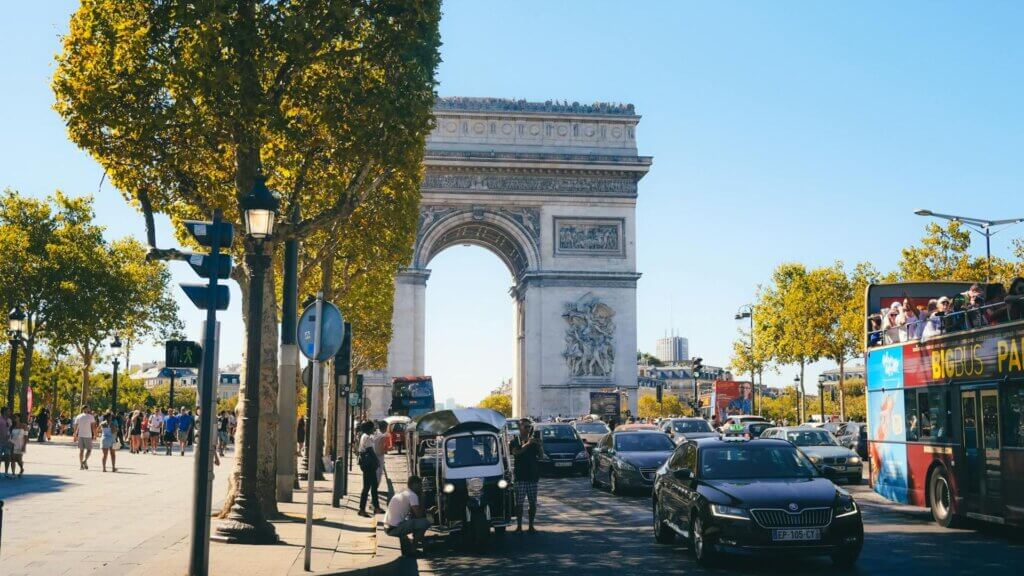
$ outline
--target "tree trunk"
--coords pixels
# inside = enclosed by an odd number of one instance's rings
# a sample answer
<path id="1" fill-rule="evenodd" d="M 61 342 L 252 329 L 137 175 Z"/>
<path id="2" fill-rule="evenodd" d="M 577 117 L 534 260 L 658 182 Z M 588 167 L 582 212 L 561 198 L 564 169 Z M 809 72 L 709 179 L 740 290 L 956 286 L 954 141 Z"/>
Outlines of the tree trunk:
<path id="1" fill-rule="evenodd" d="M 840 419 L 842 422 L 846 422 L 845 402 L 845 359 L 840 358 L 839 363 L 839 381 L 838 385 L 840 412 Z"/>
<path id="2" fill-rule="evenodd" d="M 35 341 L 35 335 L 29 335 L 25 342 L 24 349 L 24 357 L 21 372 L 21 379 L 19 412 L 22 417 L 22 422 L 27 422 L 26 418 L 29 412 L 28 405 L 28 391 L 30 380 Z"/>
<path id="3" fill-rule="evenodd" d="M 276 477 L 276 446 L 279 417 L 277 409 L 277 364 L 278 340 L 277 307 L 275 299 L 275 272 L 272 266 L 265 271 L 263 317 L 259 321 L 262 334 L 260 360 L 259 419 L 257 453 L 257 491 L 263 512 L 268 519 L 279 517 L 275 493 Z M 236 428 L 235 444 L 239 449 L 228 483 L 228 489 L 220 515 L 224 518 L 233 504 L 238 490 L 237 480 L 242 467 L 243 455 L 239 448 L 244 445 L 244 431 L 241 425 Z M 245 282 L 239 282 L 242 295 L 243 320 L 247 333 L 250 320 L 246 315 L 249 287 Z M 243 378 L 240 386 L 237 413 L 244 412 L 245 390 L 251 384 Z M 247 348 L 243 342 L 243 352 Z"/>
<path id="4" fill-rule="evenodd" d="M 82 371 L 82 392 L 79 404 L 83 405 L 87 404 L 90 393 L 90 377 L 92 361 L 92 352 L 83 352 L 81 355 L 83 364 Z M 71 411 L 75 412 L 76 408 L 72 404 Z"/>
<path id="5" fill-rule="evenodd" d="M 324 450 L 325 454 L 330 454 L 335 453 L 336 438 L 333 433 L 334 426 L 337 410 L 337 393 L 336 380 L 334 376 L 334 359 L 329 364 L 325 365 L 327 372 L 327 376 L 325 385 L 326 399 L 324 406 L 326 414 L 324 436 Z"/>
<path id="6" fill-rule="evenodd" d="M 805 362 L 801 359 L 800 364 L 800 378 L 798 394 L 798 407 L 799 407 L 797 416 L 798 420 L 797 425 L 799 425 L 806 421 L 805 414 L 804 372 Z"/>

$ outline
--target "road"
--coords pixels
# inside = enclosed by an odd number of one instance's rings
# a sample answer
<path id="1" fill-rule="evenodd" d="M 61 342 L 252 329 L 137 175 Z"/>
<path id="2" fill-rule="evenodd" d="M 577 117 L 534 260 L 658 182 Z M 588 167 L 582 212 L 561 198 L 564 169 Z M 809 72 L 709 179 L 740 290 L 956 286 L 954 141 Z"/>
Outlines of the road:
<path id="1" fill-rule="evenodd" d="M 652 536 L 650 499 L 647 495 L 615 496 L 605 491 L 591 488 L 588 478 L 545 478 L 541 483 L 538 534 L 511 533 L 493 542 L 486 554 L 472 554 L 436 540 L 415 568 L 405 563 L 405 573 L 442 576 L 472 574 L 476 576 L 551 575 L 644 574 L 893 574 L 906 575 L 1005 574 L 1018 573 L 1024 561 L 1024 537 L 1004 528 L 985 526 L 962 530 L 945 530 L 933 524 L 928 511 L 894 507 L 878 499 L 865 487 L 852 487 L 864 513 L 866 540 L 862 556 L 854 568 L 841 571 L 833 567 L 829 559 L 792 559 L 783 557 L 766 559 L 728 558 L 712 571 L 699 567 L 683 545 L 664 546 L 655 543 Z"/>

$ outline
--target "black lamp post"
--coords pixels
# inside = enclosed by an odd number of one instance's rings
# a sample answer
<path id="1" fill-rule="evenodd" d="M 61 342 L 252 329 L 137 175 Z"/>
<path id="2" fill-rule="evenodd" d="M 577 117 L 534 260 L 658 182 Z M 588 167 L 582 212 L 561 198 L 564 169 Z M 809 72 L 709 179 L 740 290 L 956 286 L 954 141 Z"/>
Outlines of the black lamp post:
<path id="1" fill-rule="evenodd" d="M 794 388 L 796 400 L 796 413 L 797 425 L 801 424 L 801 415 L 802 401 L 800 393 L 800 382 L 801 380 L 799 375 L 794 376 Z"/>
<path id="2" fill-rule="evenodd" d="M 228 515 L 219 523 L 216 531 L 219 539 L 230 543 L 261 544 L 276 543 L 278 539 L 274 528 L 264 517 L 257 491 L 257 475 L 261 337 L 265 272 L 272 261 L 266 249 L 271 239 L 279 202 L 266 186 L 263 176 L 257 176 L 252 189 L 240 202 L 244 215 L 247 233 L 245 258 L 249 275 L 249 290 L 244 404 L 240 424 L 242 428 L 241 467 L 238 479 L 238 491 Z"/>
<path id="3" fill-rule="evenodd" d="M 754 326 L 753 305 L 747 304 L 740 307 L 739 311 L 735 314 L 735 320 L 749 319 L 750 331 L 750 338 L 749 351 L 751 364 L 750 368 L 752 393 L 752 401 L 758 414 L 762 414 L 757 402 L 757 391 L 755 379 L 754 342 Z"/>
<path id="4" fill-rule="evenodd" d="M 18 347 L 22 340 L 22 335 L 25 329 L 26 319 L 25 313 L 16 305 L 10 312 L 8 318 L 9 319 L 8 330 L 10 348 L 9 369 L 9 377 L 6 404 L 9 409 L 13 414 L 17 373 L 17 359 Z"/>
<path id="5" fill-rule="evenodd" d="M 118 380 L 119 356 L 122 343 L 116 333 L 110 345 L 110 347 L 114 355 L 112 363 L 113 366 L 111 400 L 112 412 L 115 416 L 118 414 Z"/>
<path id="6" fill-rule="evenodd" d="M 825 414 L 824 391 L 824 385 L 826 380 L 826 376 L 824 374 L 820 374 L 818 378 L 819 391 L 820 407 L 820 412 L 821 422 L 824 423 L 825 421 Z"/>

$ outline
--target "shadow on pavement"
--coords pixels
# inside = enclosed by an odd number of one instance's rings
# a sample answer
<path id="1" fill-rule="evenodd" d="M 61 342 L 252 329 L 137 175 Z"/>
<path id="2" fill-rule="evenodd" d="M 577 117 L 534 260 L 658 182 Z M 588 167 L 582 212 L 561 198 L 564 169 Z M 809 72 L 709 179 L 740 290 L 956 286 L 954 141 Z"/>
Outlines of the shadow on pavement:
<path id="1" fill-rule="evenodd" d="M 20 495 L 33 493 L 52 492 L 59 491 L 69 484 L 64 478 L 56 476 L 33 474 L 26 473 L 23 477 L 14 479 L 0 478 L 0 500 L 5 500 Z"/>

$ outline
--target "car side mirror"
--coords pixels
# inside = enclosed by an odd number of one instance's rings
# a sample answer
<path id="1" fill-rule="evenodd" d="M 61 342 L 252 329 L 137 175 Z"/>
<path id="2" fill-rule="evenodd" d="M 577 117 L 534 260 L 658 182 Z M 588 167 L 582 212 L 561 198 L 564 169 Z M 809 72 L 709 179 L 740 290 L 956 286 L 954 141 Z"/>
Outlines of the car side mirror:
<path id="1" fill-rule="evenodd" d="M 674 471 L 673 474 L 676 479 L 682 481 L 690 481 L 693 477 L 693 472 L 689 469 L 682 468 Z"/>

